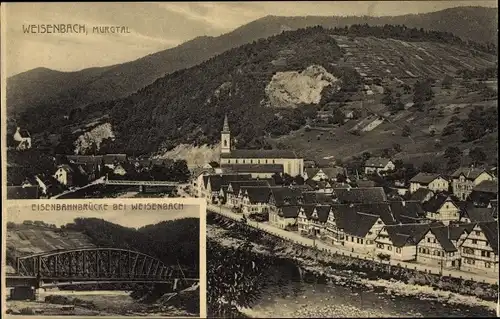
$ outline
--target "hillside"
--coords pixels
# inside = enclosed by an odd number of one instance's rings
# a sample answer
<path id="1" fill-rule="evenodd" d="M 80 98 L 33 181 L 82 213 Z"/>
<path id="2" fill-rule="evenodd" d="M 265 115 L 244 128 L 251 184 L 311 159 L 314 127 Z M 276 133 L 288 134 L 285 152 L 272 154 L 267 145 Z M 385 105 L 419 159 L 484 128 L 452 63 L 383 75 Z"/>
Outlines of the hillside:
<path id="1" fill-rule="evenodd" d="M 191 267 L 197 266 L 199 259 L 199 230 L 199 219 L 191 218 L 163 222 L 153 225 L 148 225 L 138 229 L 129 228 L 100 219 L 94 218 L 76 218 L 75 222 L 60 228 L 45 227 L 30 225 L 9 225 L 7 232 L 7 264 L 13 267 L 16 256 L 21 256 L 58 249 L 69 249 L 93 246 L 129 249 L 147 253 L 169 264 L 177 263 Z"/>
<path id="2" fill-rule="evenodd" d="M 68 116 L 70 109 L 102 101 L 108 101 L 127 96 L 166 74 L 196 65 L 228 50 L 256 40 L 278 34 L 284 30 L 293 30 L 318 25 L 328 28 L 367 23 L 373 25 L 397 24 L 452 33 L 464 39 L 484 43 L 489 42 L 496 43 L 498 19 L 496 8 L 468 7 L 460 7 L 424 14 L 389 17 L 280 17 L 270 16 L 257 20 L 218 37 L 199 37 L 173 48 L 158 52 L 130 62 L 107 67 L 87 69 L 75 72 L 62 72 L 40 68 L 32 70 L 10 77 L 7 81 L 8 115 L 18 118 L 20 125 L 29 125 L 29 118 L 22 117 L 24 110 L 50 107 L 57 104 Z"/>

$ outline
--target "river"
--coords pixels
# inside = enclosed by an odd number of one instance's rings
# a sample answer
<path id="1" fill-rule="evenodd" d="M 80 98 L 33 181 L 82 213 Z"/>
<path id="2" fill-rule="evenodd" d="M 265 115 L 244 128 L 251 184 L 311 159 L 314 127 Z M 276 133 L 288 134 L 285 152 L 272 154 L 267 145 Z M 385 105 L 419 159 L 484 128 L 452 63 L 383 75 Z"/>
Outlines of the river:
<path id="1" fill-rule="evenodd" d="M 294 318 L 307 317 L 442 317 L 496 317 L 495 311 L 483 307 L 451 304 L 435 298 L 409 297 L 396 296 L 376 289 L 372 289 L 353 287 L 345 287 L 333 284 L 314 284 L 294 282 L 285 287 L 278 288 L 281 291 L 271 290 L 267 291 L 259 303 L 250 309 L 242 309 L 242 312 L 251 317 L 259 318 L 272 317 L 290 317 Z M 287 296 L 278 296 L 286 290 Z"/>
<path id="2" fill-rule="evenodd" d="M 334 280 L 317 279 L 310 272 L 299 277 L 297 271 L 298 261 L 289 261 L 289 263 L 281 263 L 266 269 L 273 276 L 277 278 L 271 282 L 278 282 L 282 284 L 274 284 L 264 292 L 261 298 L 249 309 L 239 309 L 245 315 L 256 318 L 299 317 L 472 317 L 496 317 L 496 303 L 491 301 L 485 301 L 478 298 L 434 289 L 426 286 L 413 285 L 395 281 L 376 280 L 364 279 L 354 272 L 337 270 Z M 207 222 L 207 236 L 228 248 L 237 246 L 242 241 L 234 237 L 232 232 L 218 225 Z M 256 245 L 260 248 L 253 251 L 264 251 L 264 246 Z M 251 262 L 242 260 L 243 264 Z"/>

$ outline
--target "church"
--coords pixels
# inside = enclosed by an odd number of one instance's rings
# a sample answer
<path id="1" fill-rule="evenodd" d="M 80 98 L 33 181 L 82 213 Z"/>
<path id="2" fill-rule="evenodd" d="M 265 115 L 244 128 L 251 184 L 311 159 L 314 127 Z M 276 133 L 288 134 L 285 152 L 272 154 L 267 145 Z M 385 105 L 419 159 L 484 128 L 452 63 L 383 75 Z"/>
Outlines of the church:
<path id="1" fill-rule="evenodd" d="M 231 148 L 231 135 L 227 117 L 227 114 L 224 119 L 223 128 L 221 132 L 221 145 L 220 164 L 222 169 L 226 168 L 239 173 L 249 173 L 256 177 L 264 178 L 269 177 L 276 173 L 284 173 L 294 177 L 303 175 L 304 167 L 304 162 L 303 158 L 299 158 L 294 151 L 286 150 L 237 150 Z"/>

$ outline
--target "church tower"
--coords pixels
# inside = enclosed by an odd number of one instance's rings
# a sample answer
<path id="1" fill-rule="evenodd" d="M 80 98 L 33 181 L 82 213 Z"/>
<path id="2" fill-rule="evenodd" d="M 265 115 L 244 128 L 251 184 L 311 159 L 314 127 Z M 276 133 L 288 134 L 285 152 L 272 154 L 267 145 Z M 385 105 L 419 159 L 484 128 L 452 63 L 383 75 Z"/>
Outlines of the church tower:
<path id="1" fill-rule="evenodd" d="M 221 132 L 221 154 L 229 154 L 231 150 L 230 132 L 228 122 L 227 115 L 225 115 L 224 121 L 223 128 Z"/>

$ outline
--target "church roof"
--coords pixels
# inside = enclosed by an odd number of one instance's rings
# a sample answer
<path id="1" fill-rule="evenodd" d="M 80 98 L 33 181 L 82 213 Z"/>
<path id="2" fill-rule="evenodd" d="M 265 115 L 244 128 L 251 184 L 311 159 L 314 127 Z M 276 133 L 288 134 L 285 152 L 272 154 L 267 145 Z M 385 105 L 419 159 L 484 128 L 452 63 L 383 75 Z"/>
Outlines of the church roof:
<path id="1" fill-rule="evenodd" d="M 243 173 L 283 173 L 283 165 L 279 164 L 221 164 L 221 168 L 227 171 Z"/>
<path id="2" fill-rule="evenodd" d="M 221 158 L 269 158 L 267 159 L 275 158 L 273 159 L 283 158 L 292 159 L 299 158 L 295 152 L 288 150 L 266 150 L 260 149 L 262 150 L 231 150 L 231 152 L 227 154 L 221 154 Z"/>

